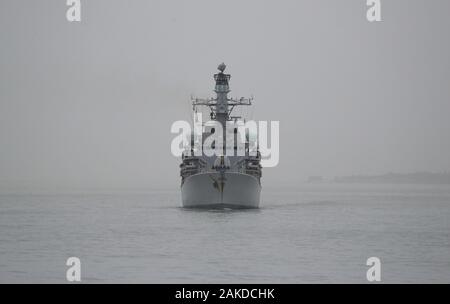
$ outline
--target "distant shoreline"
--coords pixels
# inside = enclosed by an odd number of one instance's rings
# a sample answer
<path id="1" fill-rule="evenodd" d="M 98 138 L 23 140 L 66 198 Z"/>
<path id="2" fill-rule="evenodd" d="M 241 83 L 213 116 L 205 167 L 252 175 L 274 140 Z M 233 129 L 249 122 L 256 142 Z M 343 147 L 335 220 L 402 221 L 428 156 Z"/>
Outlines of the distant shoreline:
<path id="1" fill-rule="evenodd" d="M 394 184 L 450 184 L 450 173 L 447 172 L 443 173 L 421 172 L 417 172 L 413 173 L 388 173 L 380 175 L 362 175 L 340 176 L 333 179 L 328 180 L 320 176 L 312 176 L 308 178 L 307 183 L 320 183 L 324 182 L 343 183 L 363 183 Z"/>

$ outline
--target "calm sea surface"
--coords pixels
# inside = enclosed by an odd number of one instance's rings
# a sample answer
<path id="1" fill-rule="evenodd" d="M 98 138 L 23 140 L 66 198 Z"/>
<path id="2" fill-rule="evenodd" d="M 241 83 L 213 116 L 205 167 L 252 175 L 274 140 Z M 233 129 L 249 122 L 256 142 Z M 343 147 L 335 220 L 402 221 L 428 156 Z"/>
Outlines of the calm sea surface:
<path id="1" fill-rule="evenodd" d="M 163 191 L 144 193 L 53 195 L 12 195 L 0 194 L 0 282 L 49 282 L 66 283 L 67 258 L 73 256 L 80 257 L 82 265 L 82 282 L 87 283 L 130 282 L 151 283 L 366 283 L 366 259 L 375 255 L 382 260 L 382 282 L 389 283 L 441 282 L 450 283 L 450 186 L 321 184 L 317 185 L 303 185 L 298 189 L 286 191 L 263 189 L 261 209 L 244 211 L 222 210 L 197 211 L 180 208 L 179 191 Z"/>

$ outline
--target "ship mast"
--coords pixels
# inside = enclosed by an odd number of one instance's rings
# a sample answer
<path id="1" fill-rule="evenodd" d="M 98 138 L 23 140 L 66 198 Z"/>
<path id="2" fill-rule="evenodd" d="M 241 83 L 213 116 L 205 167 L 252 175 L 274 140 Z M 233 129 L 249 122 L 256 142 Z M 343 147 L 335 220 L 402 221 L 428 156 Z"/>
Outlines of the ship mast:
<path id="1" fill-rule="evenodd" d="M 228 98 L 228 93 L 230 92 L 229 83 L 231 76 L 230 74 L 225 74 L 224 71 L 226 67 L 225 63 L 221 63 L 218 67 L 219 73 L 214 74 L 215 86 L 214 92 L 216 93 L 216 98 L 203 99 L 195 98 L 192 99 L 193 110 L 196 111 L 198 106 L 206 106 L 210 108 L 211 112 L 211 119 L 219 121 L 225 129 L 226 122 L 231 120 L 241 118 L 237 116 L 230 116 L 235 106 L 248 106 L 252 105 L 253 98 L 239 98 L 241 99 Z"/>
<path id="2" fill-rule="evenodd" d="M 218 70 L 221 71 L 213 76 L 216 83 L 215 86 L 216 100 L 215 115 L 216 120 L 220 122 L 225 129 L 226 122 L 229 118 L 228 107 L 228 96 L 227 96 L 230 91 L 229 86 L 229 81 L 232 76 L 228 74 L 224 74 L 225 67 L 227 66 L 223 63 L 218 66 Z"/>
<path id="3" fill-rule="evenodd" d="M 211 119 L 217 121 L 222 125 L 222 129 L 226 130 L 226 121 L 236 120 L 242 117 L 237 116 L 230 116 L 235 106 L 251 106 L 253 98 L 245 98 L 241 97 L 240 99 L 228 98 L 228 93 L 230 92 L 229 83 L 231 76 L 230 74 L 225 74 L 226 65 L 222 62 L 218 67 L 219 73 L 214 74 L 215 86 L 214 91 L 216 94 L 216 98 L 202 99 L 196 98 L 192 98 L 192 103 L 194 112 L 197 112 L 197 106 L 206 106 L 210 108 L 210 113 Z M 226 132 L 223 133 L 223 148 L 225 154 L 226 144 Z"/>

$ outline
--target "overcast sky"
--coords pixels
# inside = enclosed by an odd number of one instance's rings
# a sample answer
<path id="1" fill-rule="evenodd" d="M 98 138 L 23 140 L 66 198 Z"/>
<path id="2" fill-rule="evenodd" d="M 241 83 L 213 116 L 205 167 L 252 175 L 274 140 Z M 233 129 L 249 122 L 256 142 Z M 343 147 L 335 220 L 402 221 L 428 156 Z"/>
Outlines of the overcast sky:
<path id="1" fill-rule="evenodd" d="M 212 96 L 213 82 L 212 75 L 223 60 L 228 66 L 227 72 L 231 73 L 232 96 L 255 96 L 254 120 L 280 120 L 280 162 L 278 167 L 263 170 L 263 185 L 296 185 L 310 175 L 378 174 L 387 172 L 450 171 L 450 0 L 382 0 L 382 23 L 367 23 L 365 0 L 321 0 L 293 1 L 230 0 L 150 1 L 82 0 L 82 23 L 68 23 L 65 1 L 44 0 L 34 1 L 1 0 L 0 5 L 0 189 L 21 188 L 175 188 L 179 186 L 179 160 L 170 154 L 171 128 L 172 121 L 189 118 L 189 100 L 191 93 L 200 97 Z"/>

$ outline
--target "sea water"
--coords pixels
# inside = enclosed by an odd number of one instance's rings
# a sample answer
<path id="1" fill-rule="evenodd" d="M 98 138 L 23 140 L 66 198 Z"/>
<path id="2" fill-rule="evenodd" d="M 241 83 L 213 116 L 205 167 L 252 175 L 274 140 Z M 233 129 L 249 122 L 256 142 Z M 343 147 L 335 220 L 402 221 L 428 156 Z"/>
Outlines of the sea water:
<path id="1" fill-rule="evenodd" d="M 78 257 L 81 262 L 81 279 L 83 283 L 366 283 L 366 273 L 369 268 L 366 264 L 368 257 L 378 257 L 381 262 L 381 283 L 450 283 L 450 185 L 375 185 L 353 184 L 305 184 L 296 189 L 270 189 L 263 186 L 260 210 L 195 210 L 181 208 L 180 189 L 106 193 L 47 194 L 0 194 L 0 283 L 66 283 L 66 262 L 69 257 Z"/>

